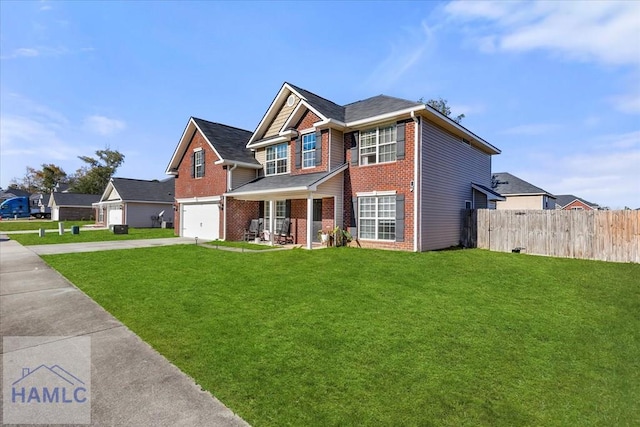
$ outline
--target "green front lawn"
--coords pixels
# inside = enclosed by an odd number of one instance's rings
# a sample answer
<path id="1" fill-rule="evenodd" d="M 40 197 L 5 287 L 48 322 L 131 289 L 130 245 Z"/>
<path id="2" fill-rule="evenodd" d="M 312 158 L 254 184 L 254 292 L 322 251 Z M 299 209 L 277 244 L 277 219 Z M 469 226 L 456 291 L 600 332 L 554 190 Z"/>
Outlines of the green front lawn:
<path id="1" fill-rule="evenodd" d="M 212 250 L 196 245 L 188 245 L 42 257 L 152 346 L 254 426 L 418 426 L 496 425 L 501 426 L 640 425 L 640 265 L 549 258 L 474 250 L 434 252 L 421 254 L 346 248 L 245 253 Z"/>
<path id="2" fill-rule="evenodd" d="M 0 220 L 0 232 L 15 231 L 20 231 L 37 230 L 41 228 L 48 229 L 58 229 L 58 221 L 46 220 Z M 65 230 L 74 225 L 82 226 L 95 224 L 95 221 L 64 221 Z"/>
<path id="3" fill-rule="evenodd" d="M 65 225 L 65 232 L 62 236 L 57 232 L 46 232 L 43 238 L 37 232 L 25 234 L 10 234 L 9 238 L 16 241 L 25 246 L 46 244 L 77 243 L 104 241 L 125 240 L 163 238 L 176 237 L 173 229 L 149 228 L 128 228 L 128 234 L 115 234 L 109 230 L 80 230 L 80 233 L 76 235 L 72 234 L 70 228 Z"/>

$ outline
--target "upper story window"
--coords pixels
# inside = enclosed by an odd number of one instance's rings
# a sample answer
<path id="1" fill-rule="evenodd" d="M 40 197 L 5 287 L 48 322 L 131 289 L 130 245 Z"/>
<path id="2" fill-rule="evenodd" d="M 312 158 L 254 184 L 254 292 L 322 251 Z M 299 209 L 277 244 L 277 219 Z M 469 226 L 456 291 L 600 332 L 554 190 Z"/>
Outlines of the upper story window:
<path id="1" fill-rule="evenodd" d="M 199 150 L 194 152 L 193 157 L 193 177 L 199 178 L 204 176 L 204 167 L 205 169 L 204 160 L 204 150 Z"/>
<path id="2" fill-rule="evenodd" d="M 396 125 L 389 125 L 391 126 L 378 127 L 360 132 L 360 142 L 359 147 L 360 165 L 364 165 L 396 161 Z"/>
<path id="3" fill-rule="evenodd" d="M 283 174 L 288 172 L 288 148 L 286 143 L 272 146 L 266 148 L 266 165 L 265 163 L 266 170 L 265 174 L 268 175 Z"/>
<path id="4" fill-rule="evenodd" d="M 310 133 L 302 136 L 302 163 L 303 168 L 308 168 L 315 167 L 316 163 L 316 137 L 315 133 Z"/>

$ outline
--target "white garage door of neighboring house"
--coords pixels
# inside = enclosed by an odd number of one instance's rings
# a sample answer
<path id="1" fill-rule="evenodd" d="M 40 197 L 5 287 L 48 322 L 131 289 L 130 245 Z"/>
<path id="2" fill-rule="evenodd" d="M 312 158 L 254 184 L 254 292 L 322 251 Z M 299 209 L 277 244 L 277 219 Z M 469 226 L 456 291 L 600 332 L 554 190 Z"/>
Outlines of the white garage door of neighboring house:
<path id="1" fill-rule="evenodd" d="M 205 204 L 182 204 L 181 224 L 182 230 L 181 236 L 209 240 L 215 240 L 220 238 L 219 227 L 219 212 L 218 203 L 209 203 Z"/>
<path id="2" fill-rule="evenodd" d="M 116 206 L 110 206 L 108 209 L 108 225 L 122 225 L 123 219 L 123 211 L 121 207 L 120 206 L 114 207 Z"/>

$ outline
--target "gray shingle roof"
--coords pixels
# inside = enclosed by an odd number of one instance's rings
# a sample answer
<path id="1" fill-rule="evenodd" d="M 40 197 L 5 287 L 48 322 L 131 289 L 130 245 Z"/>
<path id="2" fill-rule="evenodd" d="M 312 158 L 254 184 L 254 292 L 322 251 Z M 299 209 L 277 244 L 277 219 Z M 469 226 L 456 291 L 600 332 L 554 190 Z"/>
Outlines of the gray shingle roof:
<path id="1" fill-rule="evenodd" d="M 286 83 L 303 96 L 304 96 L 311 105 L 327 118 L 332 118 L 344 122 L 350 122 L 392 112 L 422 105 L 420 103 L 384 95 L 380 95 L 369 98 L 342 106 L 306 90 L 298 87 L 290 83 Z"/>
<path id="2" fill-rule="evenodd" d="M 313 93 L 289 83 L 286 83 L 302 95 L 307 100 L 309 104 L 317 110 L 323 115 L 328 118 L 332 118 L 344 122 L 345 120 L 345 108 L 331 101 L 321 97 Z"/>
<path id="3" fill-rule="evenodd" d="M 541 188 L 533 185 L 509 173 L 504 172 L 500 173 L 493 173 L 492 178 L 492 189 L 505 196 L 513 194 L 551 194 Z"/>
<path id="4" fill-rule="evenodd" d="M 28 197 L 31 195 L 28 192 L 14 187 L 8 187 L 8 188 L 1 192 L 0 193 L 0 199 L 6 199 L 14 197 Z"/>
<path id="5" fill-rule="evenodd" d="M 280 175 L 261 177 L 239 187 L 229 192 L 229 194 L 237 193 L 256 192 L 271 190 L 281 190 L 289 188 L 306 187 L 311 186 L 325 177 L 334 173 L 336 170 L 329 172 L 323 172 L 295 175 Z"/>
<path id="6" fill-rule="evenodd" d="M 82 206 L 91 207 L 92 203 L 98 202 L 101 196 L 99 195 L 76 193 L 63 193 L 53 192 L 51 197 L 57 206 Z"/>
<path id="7" fill-rule="evenodd" d="M 567 195 L 556 195 L 556 204 L 562 207 L 566 206 L 575 200 L 578 200 L 587 205 L 595 209 L 599 208 L 599 205 L 595 203 L 590 202 L 583 199 L 574 195 L 569 194 Z"/>
<path id="8" fill-rule="evenodd" d="M 407 100 L 383 95 L 379 95 L 370 98 L 345 105 L 345 121 L 350 122 L 372 117 L 383 114 L 405 109 L 422 105 L 423 104 Z"/>
<path id="9" fill-rule="evenodd" d="M 137 201 L 160 202 L 173 203 L 175 194 L 175 178 L 173 177 L 161 181 L 155 180 L 151 181 L 125 178 L 112 178 L 113 185 L 123 201 Z"/>
<path id="10" fill-rule="evenodd" d="M 222 124 L 211 122 L 199 118 L 191 117 L 194 121 L 215 148 L 223 160 L 233 160 L 248 163 L 259 164 L 249 149 L 246 149 L 246 145 L 252 135 L 252 132 Z"/>

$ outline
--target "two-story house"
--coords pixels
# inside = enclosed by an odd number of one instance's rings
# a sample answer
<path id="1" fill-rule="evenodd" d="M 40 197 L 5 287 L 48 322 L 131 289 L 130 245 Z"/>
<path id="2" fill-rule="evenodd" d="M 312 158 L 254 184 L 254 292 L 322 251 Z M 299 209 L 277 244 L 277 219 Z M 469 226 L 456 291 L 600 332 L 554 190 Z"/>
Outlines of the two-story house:
<path id="1" fill-rule="evenodd" d="M 382 95 L 344 105 L 340 105 L 285 82 L 253 133 L 191 117 L 169 164 L 166 172 L 176 176 L 176 233 L 185 236 L 213 239 L 240 240 L 251 218 L 264 218 L 264 229 L 275 231 L 282 220 L 289 218 L 291 222 L 290 232 L 295 242 L 309 248 L 318 238 L 318 230 L 338 226 L 348 229 L 362 246 L 417 251 L 443 248 L 459 244 L 461 209 L 489 207 L 504 198 L 491 189 L 491 156 L 500 153 L 497 148 L 427 105 Z"/>

